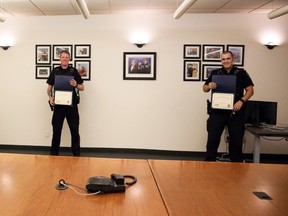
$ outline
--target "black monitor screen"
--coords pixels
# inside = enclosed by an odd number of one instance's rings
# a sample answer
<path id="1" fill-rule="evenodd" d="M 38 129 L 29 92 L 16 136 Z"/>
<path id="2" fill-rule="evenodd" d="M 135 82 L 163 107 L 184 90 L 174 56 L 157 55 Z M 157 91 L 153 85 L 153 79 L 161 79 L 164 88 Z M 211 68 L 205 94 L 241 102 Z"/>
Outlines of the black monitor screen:
<path id="1" fill-rule="evenodd" d="M 252 101 L 247 101 L 246 105 L 246 109 L 245 118 L 246 124 L 250 124 L 254 126 L 260 126 L 265 124 L 272 125 L 276 125 L 277 117 L 277 102 L 263 101 L 254 101 L 250 100 Z"/>

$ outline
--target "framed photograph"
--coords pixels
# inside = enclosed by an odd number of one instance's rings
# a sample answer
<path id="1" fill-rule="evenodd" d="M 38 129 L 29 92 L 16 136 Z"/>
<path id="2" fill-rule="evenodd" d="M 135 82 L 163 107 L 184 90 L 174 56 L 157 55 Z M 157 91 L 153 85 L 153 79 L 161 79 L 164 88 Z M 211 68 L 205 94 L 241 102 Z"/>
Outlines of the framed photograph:
<path id="1" fill-rule="evenodd" d="M 184 81 L 200 81 L 201 69 L 201 61 L 199 60 L 184 60 L 184 67 L 183 71 L 184 71 L 183 77 Z"/>
<path id="2" fill-rule="evenodd" d="M 203 59 L 201 60 L 206 61 L 221 61 L 221 54 L 224 50 L 224 45 L 203 45 Z"/>
<path id="3" fill-rule="evenodd" d="M 201 45 L 197 45 L 188 44 L 184 45 L 184 58 L 199 59 L 200 59 L 201 55 Z"/>
<path id="4" fill-rule="evenodd" d="M 60 52 L 63 50 L 68 50 L 70 54 L 70 62 L 72 59 L 73 52 L 72 45 L 53 45 L 53 60 L 55 61 L 59 61 L 60 59 Z"/>
<path id="5" fill-rule="evenodd" d="M 47 79 L 49 77 L 51 69 L 51 66 L 41 66 L 37 65 L 36 68 L 36 79 Z"/>
<path id="6" fill-rule="evenodd" d="M 74 53 L 74 57 L 77 58 L 90 58 L 91 56 L 91 45 L 85 44 L 81 45 L 75 45 Z"/>
<path id="7" fill-rule="evenodd" d="M 215 65 L 207 64 L 203 64 L 202 75 L 202 81 L 206 81 L 210 75 L 213 70 L 218 69 L 222 67 L 222 65 Z"/>
<path id="8" fill-rule="evenodd" d="M 91 78 L 91 61 L 89 60 L 75 60 L 74 62 L 74 66 L 78 71 L 83 80 L 90 80 Z"/>
<path id="9" fill-rule="evenodd" d="M 36 58 L 36 64 L 51 64 L 51 45 L 36 45 L 36 55 L 35 60 Z"/>
<path id="10" fill-rule="evenodd" d="M 234 57 L 234 64 L 238 66 L 244 66 L 244 52 L 245 46 L 243 45 L 227 45 L 227 50 L 232 52 Z"/>
<path id="11" fill-rule="evenodd" d="M 156 80 L 156 52 L 124 52 L 123 57 L 123 63 L 124 67 L 123 78 L 125 80 Z"/>

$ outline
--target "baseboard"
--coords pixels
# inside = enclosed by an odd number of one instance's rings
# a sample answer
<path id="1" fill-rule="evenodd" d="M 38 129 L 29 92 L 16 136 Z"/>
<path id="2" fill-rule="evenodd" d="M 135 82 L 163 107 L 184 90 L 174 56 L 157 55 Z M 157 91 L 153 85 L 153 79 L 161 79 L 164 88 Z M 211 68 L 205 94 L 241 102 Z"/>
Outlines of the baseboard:
<path id="1" fill-rule="evenodd" d="M 189 160 L 204 160 L 205 156 L 205 152 L 183 151 L 165 150 L 143 149 L 121 148 L 112 148 L 82 147 L 81 150 L 83 156 L 102 157 L 130 158 L 142 158 L 149 159 L 147 158 L 156 159 L 166 159 Z M 15 153 L 38 154 L 49 154 L 50 150 L 50 146 L 41 146 L 19 145 L 10 145 L 0 144 L 0 152 L 5 153 Z M 262 163 L 273 163 L 288 164 L 288 154 L 261 154 L 260 158 Z M 244 158 L 246 162 L 253 162 L 253 153 L 244 153 Z M 60 151 L 67 155 L 71 154 L 71 147 L 61 147 Z M 220 157 L 225 153 L 220 153 L 217 155 Z"/>

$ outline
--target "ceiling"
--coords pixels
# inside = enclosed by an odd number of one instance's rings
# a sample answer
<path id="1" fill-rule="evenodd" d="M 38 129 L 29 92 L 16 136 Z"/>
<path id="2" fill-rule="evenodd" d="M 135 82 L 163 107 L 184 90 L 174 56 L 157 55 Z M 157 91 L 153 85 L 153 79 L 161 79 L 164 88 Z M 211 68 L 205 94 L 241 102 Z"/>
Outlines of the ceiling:
<path id="1" fill-rule="evenodd" d="M 177 8 L 184 0 L 86 0 L 89 10 L 91 15 L 104 14 L 173 14 Z M 1 12 L 6 17 L 13 16 L 17 17 L 28 16 L 43 16 L 66 15 L 79 15 L 80 13 L 75 0 L 0 0 L 1 4 Z M 288 0 L 199 0 L 185 13 L 254 13 L 267 13 L 273 10 L 288 4 Z"/>

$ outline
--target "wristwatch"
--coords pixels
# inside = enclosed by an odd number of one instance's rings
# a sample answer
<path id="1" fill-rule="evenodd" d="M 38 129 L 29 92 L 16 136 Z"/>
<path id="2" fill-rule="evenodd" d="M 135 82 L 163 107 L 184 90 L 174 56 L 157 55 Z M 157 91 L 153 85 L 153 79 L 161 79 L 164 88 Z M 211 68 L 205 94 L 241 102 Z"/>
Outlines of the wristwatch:
<path id="1" fill-rule="evenodd" d="M 241 101 L 243 104 L 245 102 L 242 98 L 238 100 Z"/>

